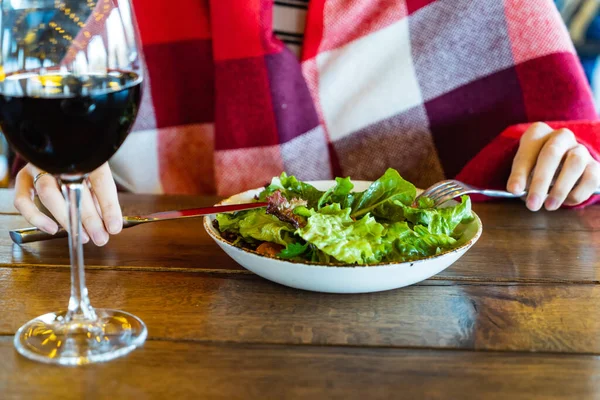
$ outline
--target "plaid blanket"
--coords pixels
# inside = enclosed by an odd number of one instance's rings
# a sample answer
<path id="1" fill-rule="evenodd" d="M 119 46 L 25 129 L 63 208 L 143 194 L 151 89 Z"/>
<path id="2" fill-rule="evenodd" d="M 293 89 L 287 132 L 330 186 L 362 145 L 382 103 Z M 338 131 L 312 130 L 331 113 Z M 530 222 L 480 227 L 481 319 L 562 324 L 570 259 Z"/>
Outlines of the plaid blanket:
<path id="1" fill-rule="evenodd" d="M 524 123 L 535 121 L 593 121 L 597 118 L 589 86 L 553 0 L 310 0 L 300 61 L 272 34 L 273 0 L 178 0 L 176 8 L 165 2 L 134 1 L 148 73 L 143 103 L 134 131 L 111 162 L 118 181 L 133 191 L 163 193 L 216 193 L 225 195 L 261 185 L 284 170 L 303 179 L 328 179 L 338 174 L 358 179 L 374 179 L 390 166 L 422 188 L 442 178 L 457 176 L 469 183 L 490 187 L 504 187 Z M 600 149 L 599 132 L 594 122 L 566 123 L 593 152 Z"/>

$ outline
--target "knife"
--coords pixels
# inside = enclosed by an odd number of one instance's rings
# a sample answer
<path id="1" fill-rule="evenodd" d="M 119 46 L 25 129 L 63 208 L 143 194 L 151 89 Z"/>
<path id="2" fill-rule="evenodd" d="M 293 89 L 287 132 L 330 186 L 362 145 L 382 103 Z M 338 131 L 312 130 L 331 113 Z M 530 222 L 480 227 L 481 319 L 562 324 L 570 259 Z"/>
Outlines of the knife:
<path id="1" fill-rule="evenodd" d="M 123 228 L 127 228 L 146 223 L 197 217 L 220 213 L 228 213 L 265 207 L 269 204 L 266 202 L 257 202 L 255 203 L 250 203 L 197 208 L 191 209 L 161 212 L 140 216 L 127 216 L 123 218 Z M 35 227 L 13 230 L 8 233 L 15 244 L 22 244 L 61 238 L 68 237 L 68 232 L 62 228 L 54 235 L 42 231 Z"/>

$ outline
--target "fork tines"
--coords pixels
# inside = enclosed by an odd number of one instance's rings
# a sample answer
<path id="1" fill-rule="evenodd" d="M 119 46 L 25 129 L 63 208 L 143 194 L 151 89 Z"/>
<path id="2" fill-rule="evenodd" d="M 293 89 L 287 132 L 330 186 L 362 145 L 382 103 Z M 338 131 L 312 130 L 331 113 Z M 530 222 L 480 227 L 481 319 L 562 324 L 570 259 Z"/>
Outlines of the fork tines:
<path id="1" fill-rule="evenodd" d="M 445 203 L 450 200 L 468 193 L 469 189 L 464 186 L 460 182 L 453 180 L 446 180 L 438 183 L 432 186 L 422 193 L 419 197 L 428 197 L 434 202 L 434 206 L 436 207 Z"/>

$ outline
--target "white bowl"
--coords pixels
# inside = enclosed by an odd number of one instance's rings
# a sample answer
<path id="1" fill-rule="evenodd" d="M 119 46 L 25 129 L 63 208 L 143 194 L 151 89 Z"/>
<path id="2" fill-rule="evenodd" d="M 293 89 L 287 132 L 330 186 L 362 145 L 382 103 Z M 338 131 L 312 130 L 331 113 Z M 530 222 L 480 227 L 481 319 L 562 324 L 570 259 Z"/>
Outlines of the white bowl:
<path id="1" fill-rule="evenodd" d="M 415 261 L 407 262 L 343 266 L 290 261 L 262 255 L 254 251 L 238 248 L 223 239 L 212 223 L 216 216 L 208 216 L 204 218 L 204 226 L 207 232 L 228 255 L 245 268 L 268 280 L 294 288 L 318 292 L 335 293 L 365 293 L 389 290 L 408 286 L 432 277 L 449 267 L 470 249 L 482 234 L 482 225 L 480 220 L 474 212 L 474 221 L 458 227 L 464 231 L 458 247 L 438 255 Z M 220 205 L 250 202 L 263 188 L 242 192 L 219 203 Z M 308 182 L 320 190 L 326 190 L 335 185 L 335 181 Z M 364 191 L 372 182 L 360 181 L 353 181 L 356 191 Z"/>

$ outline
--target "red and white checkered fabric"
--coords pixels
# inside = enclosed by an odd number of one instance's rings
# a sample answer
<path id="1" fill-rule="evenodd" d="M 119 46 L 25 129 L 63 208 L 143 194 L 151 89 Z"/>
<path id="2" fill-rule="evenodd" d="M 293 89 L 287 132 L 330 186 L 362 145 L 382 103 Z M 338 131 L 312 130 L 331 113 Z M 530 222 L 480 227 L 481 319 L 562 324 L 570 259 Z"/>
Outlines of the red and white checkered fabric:
<path id="1" fill-rule="evenodd" d="M 600 149 L 595 109 L 589 88 L 567 32 L 552 0 L 310 0 L 301 62 L 272 33 L 273 0 L 180 0 L 173 2 L 134 0 L 147 68 L 145 100 L 133 132 L 111 163 L 120 181 L 134 191 L 166 193 L 216 193 L 224 195 L 259 186 L 284 170 L 303 179 L 328 179 L 335 175 L 348 175 L 355 179 L 374 179 L 390 166 L 422 188 L 444 177 L 456 177 L 484 186 L 503 187 L 523 128 L 515 125 L 535 121 L 589 121 L 571 125 L 592 151 Z"/>

